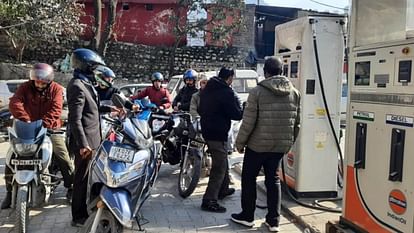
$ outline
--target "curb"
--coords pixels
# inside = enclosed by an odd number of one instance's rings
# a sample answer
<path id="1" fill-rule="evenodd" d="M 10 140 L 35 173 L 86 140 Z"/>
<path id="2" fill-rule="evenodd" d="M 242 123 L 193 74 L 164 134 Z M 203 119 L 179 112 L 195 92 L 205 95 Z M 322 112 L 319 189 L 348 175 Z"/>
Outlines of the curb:
<path id="1" fill-rule="evenodd" d="M 305 233 L 321 233 L 320 229 L 318 229 L 314 226 L 306 222 L 302 217 L 298 215 L 293 211 L 292 211 L 287 207 L 289 203 L 285 203 L 287 202 L 294 203 L 289 200 L 286 199 L 286 194 L 282 195 L 282 199 L 281 208 L 287 215 L 295 220 L 297 224 L 301 226 L 304 230 Z M 242 163 L 243 162 L 234 164 L 233 170 L 240 176 L 241 176 L 242 167 Z M 266 193 L 266 189 L 264 185 L 264 183 L 259 181 L 257 184 L 258 190 L 265 194 Z"/>

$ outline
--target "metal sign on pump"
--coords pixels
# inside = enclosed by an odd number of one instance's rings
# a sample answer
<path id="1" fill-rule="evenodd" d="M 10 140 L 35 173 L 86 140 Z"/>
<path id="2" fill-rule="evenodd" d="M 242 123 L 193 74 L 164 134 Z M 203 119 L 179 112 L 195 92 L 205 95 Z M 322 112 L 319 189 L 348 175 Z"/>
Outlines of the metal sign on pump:
<path id="1" fill-rule="evenodd" d="M 346 158 L 344 199 L 341 223 L 361 232 L 414 232 L 414 171 L 411 167 L 414 163 L 414 146 L 412 142 L 414 138 L 414 88 L 413 71 L 414 49 L 414 0 L 396 0 L 353 0 L 352 4 L 349 49 L 349 86 L 348 111 L 346 135 Z"/>
<path id="2" fill-rule="evenodd" d="M 286 180 L 285 181 L 297 197 L 337 197 L 337 179 L 340 119 L 340 103 L 343 73 L 344 51 L 344 29 L 345 19 L 341 16 L 307 16 L 276 26 L 276 34 L 275 55 L 281 57 L 284 65 L 283 70 L 284 75 L 289 78 L 301 94 L 301 129 L 296 142 L 292 149 L 284 158 L 283 162 Z"/>

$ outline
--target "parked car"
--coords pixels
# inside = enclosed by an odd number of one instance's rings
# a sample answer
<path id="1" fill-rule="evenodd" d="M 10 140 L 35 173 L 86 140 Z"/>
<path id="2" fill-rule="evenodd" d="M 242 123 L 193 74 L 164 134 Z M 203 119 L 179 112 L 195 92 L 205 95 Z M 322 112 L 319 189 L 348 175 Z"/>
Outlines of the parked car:
<path id="1" fill-rule="evenodd" d="M 127 97 L 133 96 L 133 95 L 137 94 L 137 92 L 142 90 L 148 87 L 153 85 L 150 83 L 140 83 L 138 84 L 129 84 L 121 86 L 119 89 L 123 95 L 124 94 Z"/>
<path id="2" fill-rule="evenodd" d="M 141 91 L 150 86 L 152 86 L 152 83 L 138 83 L 136 84 L 127 84 L 120 87 L 119 88 L 119 89 L 123 95 L 124 94 L 127 98 L 128 97 L 135 95 L 140 91 Z M 162 84 L 163 88 L 164 87 L 168 86 L 166 84 Z"/>
<path id="3" fill-rule="evenodd" d="M 236 91 L 240 98 L 242 102 L 247 101 L 248 93 L 251 89 L 255 87 L 259 81 L 261 81 L 256 71 L 252 70 L 248 70 L 236 69 L 236 77 L 233 81 L 232 87 Z M 167 88 L 171 94 L 173 99 L 177 95 L 180 89 L 185 85 L 183 81 L 182 75 L 174 75 L 170 80 L 167 86 Z M 209 71 L 207 72 L 200 72 L 199 75 L 203 74 L 210 78 L 217 75 L 219 71 Z"/>
<path id="4" fill-rule="evenodd" d="M 12 97 L 15 92 L 20 85 L 21 84 L 27 81 L 22 79 L 20 80 L 0 80 L 0 108 L 4 107 L 8 107 L 9 102 L 9 98 Z"/>

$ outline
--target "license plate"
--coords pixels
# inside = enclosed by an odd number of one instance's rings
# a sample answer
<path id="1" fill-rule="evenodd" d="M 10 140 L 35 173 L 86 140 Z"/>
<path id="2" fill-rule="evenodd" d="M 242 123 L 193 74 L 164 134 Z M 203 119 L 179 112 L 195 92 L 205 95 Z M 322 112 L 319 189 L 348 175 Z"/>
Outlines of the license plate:
<path id="1" fill-rule="evenodd" d="M 203 148 L 204 144 L 196 141 L 192 141 L 191 140 L 190 145 L 201 148 L 202 146 Z"/>
<path id="2" fill-rule="evenodd" d="M 42 160 L 38 159 L 32 160 L 22 160 L 12 159 L 11 162 L 12 165 L 37 165 L 41 164 Z"/>
<path id="3" fill-rule="evenodd" d="M 135 151 L 131 149 L 128 149 L 120 147 L 113 146 L 110 151 L 109 154 L 109 158 L 113 160 L 121 161 L 131 163 L 133 162 Z"/>

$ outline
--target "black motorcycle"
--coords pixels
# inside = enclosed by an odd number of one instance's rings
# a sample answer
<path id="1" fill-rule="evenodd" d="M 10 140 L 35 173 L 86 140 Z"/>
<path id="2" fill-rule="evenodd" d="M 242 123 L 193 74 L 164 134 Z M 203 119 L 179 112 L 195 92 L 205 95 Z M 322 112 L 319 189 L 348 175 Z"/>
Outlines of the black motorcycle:
<path id="1" fill-rule="evenodd" d="M 162 154 L 163 161 L 172 164 L 172 165 L 180 163 L 180 170 L 178 182 L 178 190 L 181 197 L 185 198 L 191 195 L 195 189 L 201 177 L 208 176 L 211 169 L 211 156 L 208 152 L 206 145 L 202 137 L 199 118 L 193 121 L 190 114 L 185 112 L 180 112 L 178 113 L 172 113 L 169 117 L 167 121 L 164 115 L 163 118 L 166 122 L 166 124 L 163 128 L 169 130 L 169 134 L 163 139 L 161 141 L 163 145 Z M 154 113 L 153 118 L 158 119 L 162 117 Z"/>

